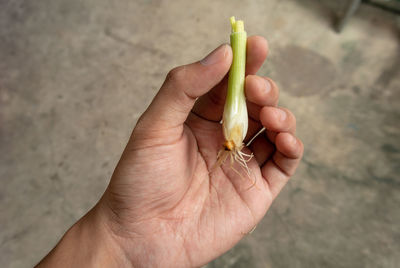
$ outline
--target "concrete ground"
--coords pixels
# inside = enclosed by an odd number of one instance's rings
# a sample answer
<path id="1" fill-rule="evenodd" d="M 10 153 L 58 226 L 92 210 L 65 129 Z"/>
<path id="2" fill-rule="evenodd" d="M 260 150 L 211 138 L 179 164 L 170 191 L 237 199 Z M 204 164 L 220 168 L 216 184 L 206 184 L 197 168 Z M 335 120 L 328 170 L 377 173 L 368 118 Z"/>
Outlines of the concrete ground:
<path id="1" fill-rule="evenodd" d="M 135 122 L 157 91 L 169 69 L 198 59 L 229 38 L 229 16 L 234 15 L 245 20 L 248 33 L 266 36 L 270 44 L 270 57 L 259 73 L 274 78 L 281 87 L 281 105 L 291 109 L 298 118 L 298 133 L 306 147 L 304 159 L 298 171 L 254 232 L 233 249 L 206 267 L 398 267 L 400 260 L 400 76 L 399 16 L 363 4 L 340 35 L 332 31 L 332 20 L 338 9 L 335 1 L 225 0 L 221 1 L 111 0 L 39 0 L 35 1 L 1 0 L 0 5 L 0 257 L 2 267 L 26 267 L 34 265 L 52 248 L 66 230 L 91 207 L 102 194 Z"/>

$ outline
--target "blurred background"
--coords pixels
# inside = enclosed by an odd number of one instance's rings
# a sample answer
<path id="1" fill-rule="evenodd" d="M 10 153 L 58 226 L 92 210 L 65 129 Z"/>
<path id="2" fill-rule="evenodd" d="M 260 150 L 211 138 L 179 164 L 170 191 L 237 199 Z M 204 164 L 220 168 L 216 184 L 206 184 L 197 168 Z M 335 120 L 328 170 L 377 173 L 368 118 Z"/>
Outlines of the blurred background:
<path id="1" fill-rule="evenodd" d="M 388 8 L 388 1 L 365 2 L 346 13 L 353 1 L 309 0 L 230 0 L 216 1 L 118 0 L 0 0 L 0 258 L 2 267 L 29 267 L 37 263 L 56 243 L 67 229 L 97 202 L 105 188 L 136 121 L 153 97 L 171 68 L 200 59 L 219 44 L 229 41 L 229 17 L 233 15 L 244 20 L 248 35 L 261 35 L 269 39 L 270 55 L 258 74 L 272 77 L 281 87 L 281 105 L 292 110 L 298 118 L 298 134 L 305 144 L 304 159 L 297 172 L 254 232 L 241 241 L 237 246 L 205 267 L 399 267 L 400 259 L 400 20 L 395 1 L 389 1 L 394 7 Z M 384 3 L 385 8 L 376 7 L 376 2 Z"/>

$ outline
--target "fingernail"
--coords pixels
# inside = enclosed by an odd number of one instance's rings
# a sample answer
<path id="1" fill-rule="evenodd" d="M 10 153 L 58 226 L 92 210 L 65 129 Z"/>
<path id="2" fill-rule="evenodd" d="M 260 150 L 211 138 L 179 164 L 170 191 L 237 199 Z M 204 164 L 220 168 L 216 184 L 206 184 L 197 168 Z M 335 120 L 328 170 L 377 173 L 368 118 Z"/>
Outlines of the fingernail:
<path id="1" fill-rule="evenodd" d="M 225 44 L 223 44 L 221 45 L 213 51 L 200 61 L 201 64 L 206 66 L 208 65 L 212 65 L 223 60 L 226 56 L 227 45 Z"/>
<path id="2" fill-rule="evenodd" d="M 285 111 L 280 109 L 277 109 L 276 111 L 276 115 L 278 118 L 278 120 L 283 121 L 286 119 L 287 115 Z"/>
<path id="3" fill-rule="evenodd" d="M 263 79 L 265 83 L 265 85 L 264 89 L 266 94 L 270 92 L 271 88 L 271 84 L 268 79 L 263 78 L 265 79 Z"/>

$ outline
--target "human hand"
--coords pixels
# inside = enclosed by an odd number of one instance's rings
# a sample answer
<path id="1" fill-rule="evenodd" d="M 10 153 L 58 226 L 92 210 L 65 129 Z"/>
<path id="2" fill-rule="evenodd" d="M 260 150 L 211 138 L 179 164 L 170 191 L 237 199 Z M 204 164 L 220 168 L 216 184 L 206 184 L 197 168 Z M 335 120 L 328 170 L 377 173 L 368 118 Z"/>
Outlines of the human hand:
<path id="1" fill-rule="evenodd" d="M 254 158 L 248 163 L 253 179 L 240 176 L 227 165 L 211 170 L 224 140 L 220 124 L 226 92 L 226 76 L 232 60 L 231 48 L 227 45 L 220 46 L 204 60 L 172 70 L 154 100 L 138 122 L 118 165 L 102 201 L 110 211 L 111 228 L 121 242 L 123 250 L 132 262 L 139 265 L 160 264 L 164 267 L 197 266 L 207 263 L 233 246 L 261 220 L 274 199 L 296 169 L 303 152 L 303 144 L 294 136 L 296 125 L 294 115 L 286 109 L 276 107 L 278 102 L 278 88 L 272 80 L 254 75 L 261 66 L 267 55 L 267 42 L 263 38 L 255 36 L 248 39 L 245 92 L 248 100 L 249 122 L 248 140 L 264 126 L 268 131 L 256 138 L 247 150 L 254 152 Z"/>
<path id="2" fill-rule="evenodd" d="M 116 168 L 109 185 L 101 200 L 82 222 L 91 222 L 92 226 L 104 226 L 101 237 L 107 237 L 111 254 L 119 255 L 113 259 L 137 267 L 177 267 L 202 266 L 234 246 L 238 241 L 255 227 L 297 167 L 303 152 L 303 144 L 294 136 L 296 125 L 295 118 L 289 110 L 277 107 L 279 93 L 276 84 L 270 79 L 255 75 L 267 56 L 267 41 L 259 36 L 248 37 L 245 91 L 248 102 L 249 126 L 247 141 L 263 127 L 267 130 L 257 137 L 244 151 L 255 155 L 248 165 L 251 172 L 251 178 L 237 174 L 228 163 L 212 170 L 224 140 L 220 123 L 222 116 L 227 84 L 227 75 L 232 59 L 231 46 L 222 45 L 201 61 L 173 69 L 168 75 L 160 90 L 148 108 L 139 120 Z"/>

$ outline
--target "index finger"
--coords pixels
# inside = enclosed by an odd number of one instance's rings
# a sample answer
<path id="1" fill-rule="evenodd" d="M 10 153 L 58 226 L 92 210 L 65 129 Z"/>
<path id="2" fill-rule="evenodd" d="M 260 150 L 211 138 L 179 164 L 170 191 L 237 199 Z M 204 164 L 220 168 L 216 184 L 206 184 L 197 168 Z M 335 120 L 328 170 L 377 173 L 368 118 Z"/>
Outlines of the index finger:
<path id="1" fill-rule="evenodd" d="M 246 65 L 246 75 L 251 75 L 256 74 L 258 70 L 259 70 L 266 58 L 268 53 L 268 44 L 267 40 L 263 37 L 259 36 L 250 36 L 252 37 L 248 37 L 247 42 Z"/>

